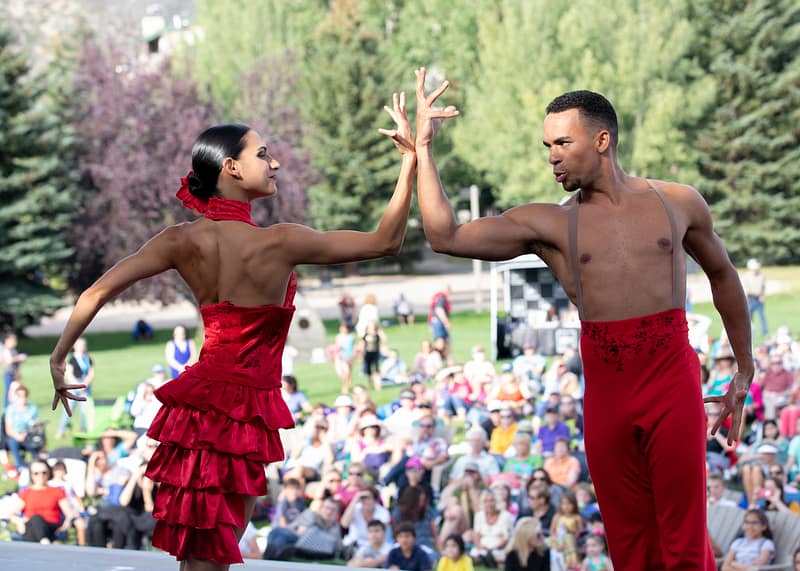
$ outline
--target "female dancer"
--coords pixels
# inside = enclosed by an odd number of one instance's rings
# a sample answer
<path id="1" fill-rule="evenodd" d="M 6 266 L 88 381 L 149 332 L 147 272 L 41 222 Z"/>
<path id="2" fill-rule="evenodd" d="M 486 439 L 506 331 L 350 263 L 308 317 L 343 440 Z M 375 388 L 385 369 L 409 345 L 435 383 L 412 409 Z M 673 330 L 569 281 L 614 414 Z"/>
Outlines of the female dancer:
<path id="1" fill-rule="evenodd" d="M 250 219 L 250 201 L 275 194 L 278 165 L 258 133 L 243 125 L 219 125 L 206 130 L 197 138 L 192 151 L 192 171 L 177 194 L 186 205 L 205 214 L 201 219 L 166 228 L 135 253 L 119 262 L 81 295 L 50 360 L 55 393 L 53 407 L 61 402 L 70 414 L 69 399 L 82 400 L 70 392 L 84 387 L 64 381 L 64 360 L 70 347 L 104 304 L 138 280 L 175 268 L 184 278 L 200 304 L 206 335 L 199 361 L 155 393 L 164 405 L 149 430 L 149 436 L 161 443 L 149 463 L 147 476 L 160 484 L 153 516 L 159 519 L 152 544 L 173 554 L 185 570 L 220 570 L 242 561 L 237 543 L 253 509 L 255 498 L 267 492 L 263 465 L 285 457 L 277 429 L 294 427 L 293 419 L 281 395 L 281 356 L 294 309 L 292 302 L 296 287 L 295 266 L 299 264 L 334 264 L 398 254 L 402 245 L 409 211 L 416 160 L 403 94 L 395 94 L 393 108 L 385 108 L 397 125 L 395 130 L 379 130 L 392 139 L 404 158 L 396 188 L 375 233 L 348 231 L 318 232 L 298 224 L 277 224 L 267 228 L 255 227 Z"/>

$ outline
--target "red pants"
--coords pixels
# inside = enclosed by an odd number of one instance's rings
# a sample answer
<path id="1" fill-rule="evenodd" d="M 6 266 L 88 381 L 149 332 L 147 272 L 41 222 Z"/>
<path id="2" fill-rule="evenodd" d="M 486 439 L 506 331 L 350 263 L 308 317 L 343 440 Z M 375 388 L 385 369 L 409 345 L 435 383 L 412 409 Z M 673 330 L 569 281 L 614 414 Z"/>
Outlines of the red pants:
<path id="1" fill-rule="evenodd" d="M 585 438 L 587 461 L 604 522 L 612 561 L 617 571 L 644 571 L 671 570 L 712 571 L 716 569 L 707 530 L 705 453 L 707 421 L 702 400 L 699 363 L 696 354 L 688 343 L 685 313 L 682 309 L 673 309 L 648 316 L 617 321 L 582 323 L 581 348 L 585 374 Z"/>

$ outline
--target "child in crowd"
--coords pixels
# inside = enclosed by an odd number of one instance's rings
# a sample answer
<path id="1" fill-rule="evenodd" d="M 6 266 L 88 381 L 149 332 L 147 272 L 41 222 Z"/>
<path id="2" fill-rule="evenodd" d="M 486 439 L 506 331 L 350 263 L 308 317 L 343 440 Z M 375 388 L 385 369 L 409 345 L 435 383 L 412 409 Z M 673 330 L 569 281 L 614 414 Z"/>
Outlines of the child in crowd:
<path id="1" fill-rule="evenodd" d="M 775 553 L 775 547 L 767 518 L 764 512 L 758 509 L 749 509 L 745 514 L 743 525 L 744 536 L 734 540 L 722 564 L 721 571 L 736 571 L 740 569 L 752 567 L 756 568 L 771 562 Z"/>
<path id="2" fill-rule="evenodd" d="M 578 504 L 574 493 L 570 490 L 565 490 L 560 500 L 559 508 L 551 523 L 551 547 L 562 554 L 566 564 L 569 569 L 577 568 L 579 564 L 577 549 L 577 538 L 583 531 L 583 521 L 578 508 Z"/>
<path id="3" fill-rule="evenodd" d="M 416 532 L 415 525 L 410 522 L 402 522 L 397 525 L 395 533 L 396 540 L 398 545 L 390 550 L 387 558 L 386 567 L 389 569 L 401 569 L 407 571 L 432 571 L 432 566 L 430 558 L 422 548 L 416 545 Z"/>
<path id="4" fill-rule="evenodd" d="M 279 527 L 286 527 L 300 515 L 306 509 L 305 501 L 301 496 L 301 487 L 300 483 L 297 479 L 291 478 L 286 481 L 282 490 L 276 507 L 275 520 Z"/>
<path id="5" fill-rule="evenodd" d="M 353 558 L 348 562 L 348 566 L 355 567 L 382 568 L 386 564 L 389 552 L 392 548 L 390 544 L 386 541 L 386 525 L 380 520 L 374 519 L 368 522 L 368 534 L 369 542 L 358 548 Z"/>
<path id="6" fill-rule="evenodd" d="M 581 566 L 581 571 L 613 571 L 613 567 L 610 559 L 606 553 L 606 543 L 603 535 L 592 534 L 588 536 L 585 543 L 586 551 L 586 556 Z"/>
<path id="7" fill-rule="evenodd" d="M 445 539 L 442 556 L 438 563 L 437 571 L 473 571 L 473 564 L 471 558 L 465 554 L 465 546 L 463 538 L 458 534 L 451 534 Z"/>

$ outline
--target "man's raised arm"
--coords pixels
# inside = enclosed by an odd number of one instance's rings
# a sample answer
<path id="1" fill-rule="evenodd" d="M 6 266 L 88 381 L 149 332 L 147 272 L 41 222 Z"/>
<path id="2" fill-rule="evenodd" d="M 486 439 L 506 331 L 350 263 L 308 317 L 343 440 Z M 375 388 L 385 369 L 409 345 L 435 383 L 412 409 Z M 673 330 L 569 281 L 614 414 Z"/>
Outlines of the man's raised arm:
<path id="1" fill-rule="evenodd" d="M 442 185 L 433 155 L 432 142 L 442 123 L 446 119 L 458 116 L 458 110 L 452 105 L 436 110 L 431 106 L 445 92 L 450 84 L 446 81 L 427 97 L 424 90 L 425 69 L 421 68 L 416 71 L 417 122 L 416 145 L 418 163 L 417 184 L 418 198 L 426 236 L 433 250 L 456 256 L 489 260 L 506 260 L 530 252 L 532 243 L 541 239 L 531 228 L 529 221 L 538 217 L 548 208 L 559 208 L 555 205 L 531 204 L 512 209 L 501 215 L 483 218 L 461 225 L 457 223 L 455 214 Z"/>

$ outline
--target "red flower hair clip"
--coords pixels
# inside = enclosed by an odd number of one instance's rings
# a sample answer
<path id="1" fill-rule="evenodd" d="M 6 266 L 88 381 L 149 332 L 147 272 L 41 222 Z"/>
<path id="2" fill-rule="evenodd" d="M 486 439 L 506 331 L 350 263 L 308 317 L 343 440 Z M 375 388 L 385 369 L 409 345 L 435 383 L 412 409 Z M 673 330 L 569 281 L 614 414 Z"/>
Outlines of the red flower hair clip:
<path id="1" fill-rule="evenodd" d="M 204 214 L 208 207 L 208 202 L 200 199 L 191 194 L 188 181 L 189 177 L 193 176 L 193 171 L 190 170 L 185 177 L 180 179 L 181 185 L 175 196 L 182 201 L 184 206 L 192 210 L 196 214 Z"/>

